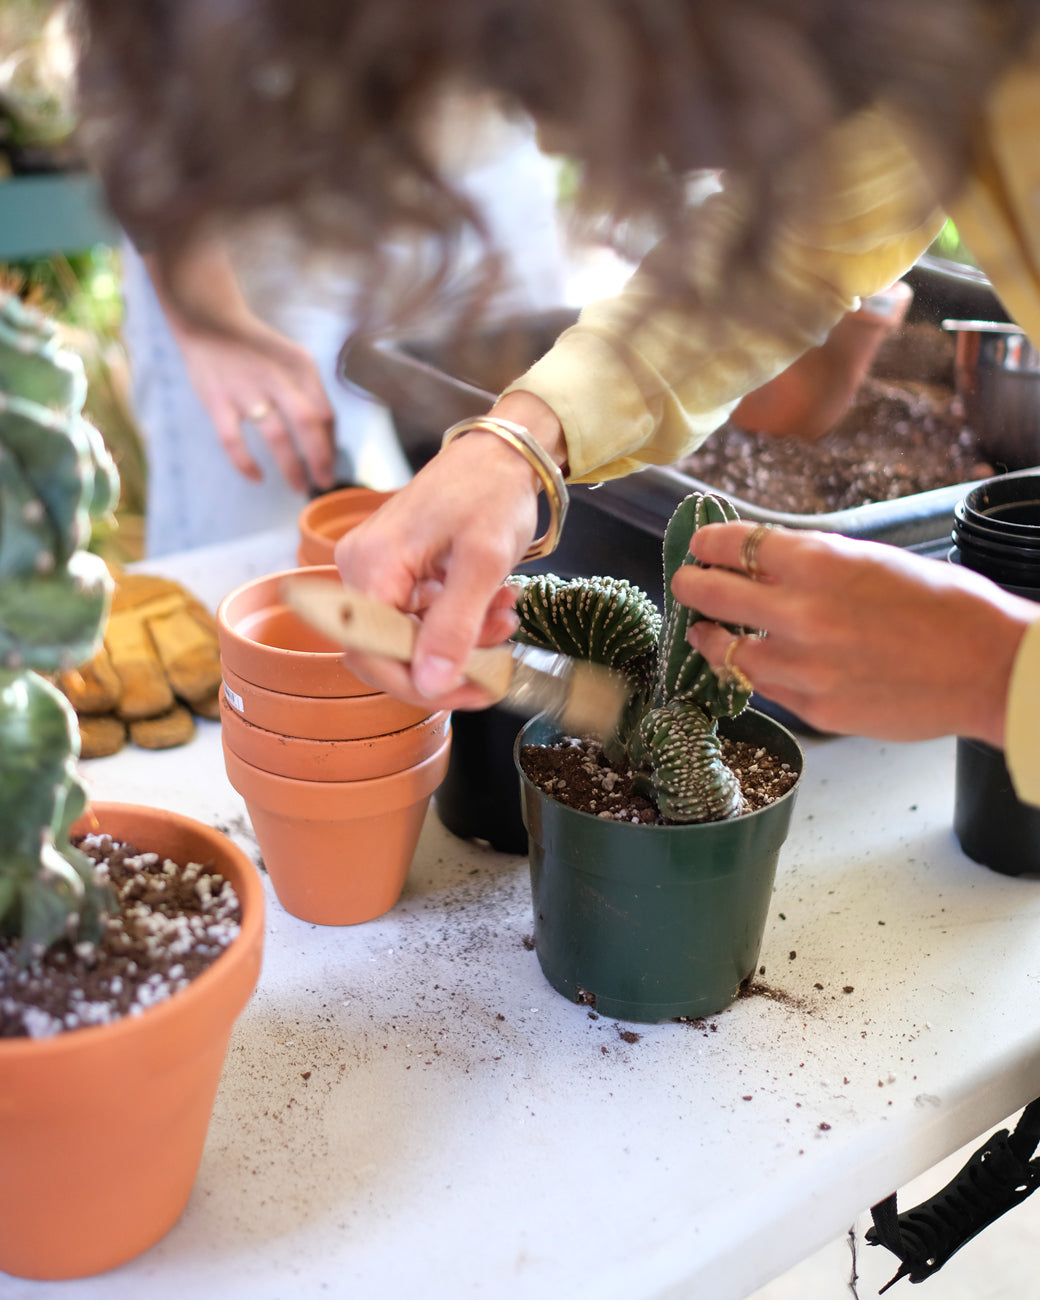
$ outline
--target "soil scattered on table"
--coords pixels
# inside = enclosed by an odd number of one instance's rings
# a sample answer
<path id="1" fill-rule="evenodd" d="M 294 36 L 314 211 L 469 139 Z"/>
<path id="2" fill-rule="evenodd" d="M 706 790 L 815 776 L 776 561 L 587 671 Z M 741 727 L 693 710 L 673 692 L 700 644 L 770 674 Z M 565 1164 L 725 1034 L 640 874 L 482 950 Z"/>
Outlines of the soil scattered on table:
<path id="1" fill-rule="evenodd" d="M 549 746 L 524 745 L 520 757 L 524 772 L 533 783 L 566 806 L 606 819 L 645 824 L 668 824 L 659 814 L 651 800 L 634 789 L 635 774 L 627 764 L 609 761 L 598 740 L 565 738 Z M 745 812 L 755 811 L 775 801 L 794 786 L 798 774 L 790 765 L 765 749 L 742 741 L 722 739 L 722 758 L 740 780 Z"/>
<path id="2" fill-rule="evenodd" d="M 119 906 L 108 918 L 99 944 L 60 942 L 23 968 L 18 963 L 18 947 L 13 941 L 0 939 L 0 1037 L 49 1037 L 63 1031 L 109 1023 L 127 1015 L 133 1016 L 177 993 L 218 958 L 240 931 L 241 907 L 231 883 L 218 874 L 196 864 L 180 865 L 102 835 L 89 835 L 77 843 L 95 865 L 95 878 L 110 885 Z"/>

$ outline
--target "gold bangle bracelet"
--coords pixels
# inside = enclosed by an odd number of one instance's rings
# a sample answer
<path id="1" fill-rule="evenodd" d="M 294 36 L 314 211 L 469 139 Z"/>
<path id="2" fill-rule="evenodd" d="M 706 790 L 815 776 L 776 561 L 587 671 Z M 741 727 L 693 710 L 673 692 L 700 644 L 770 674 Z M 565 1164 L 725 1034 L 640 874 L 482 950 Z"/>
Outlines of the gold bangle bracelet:
<path id="1" fill-rule="evenodd" d="M 485 416 L 463 420 L 449 428 L 444 435 L 441 444 L 442 449 L 457 437 L 470 432 L 479 431 L 493 433 L 522 455 L 537 475 L 545 491 L 550 511 L 550 518 L 545 533 L 530 544 L 522 558 L 523 562 L 545 557 L 554 551 L 560 539 L 569 504 L 568 491 L 561 471 L 546 451 L 523 426 L 497 417 Z"/>

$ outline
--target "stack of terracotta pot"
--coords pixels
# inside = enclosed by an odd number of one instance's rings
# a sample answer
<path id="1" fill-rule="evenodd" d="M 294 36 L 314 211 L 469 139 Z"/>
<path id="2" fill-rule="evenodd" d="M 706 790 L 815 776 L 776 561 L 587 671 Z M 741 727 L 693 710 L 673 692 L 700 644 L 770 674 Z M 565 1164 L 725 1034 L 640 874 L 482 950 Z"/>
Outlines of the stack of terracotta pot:
<path id="1" fill-rule="evenodd" d="M 398 901 L 413 857 L 431 795 L 446 773 L 450 747 L 450 714 L 430 713 L 373 689 L 345 669 L 341 649 L 302 622 L 283 600 L 282 582 L 300 569 L 248 581 L 225 597 L 217 611 L 223 679 L 221 715 L 225 764 L 231 784 L 242 795 L 277 896 L 286 910 L 307 921 L 337 925 L 358 923 L 383 914 Z M 307 567 L 308 574 L 340 582 L 334 566 Z"/>

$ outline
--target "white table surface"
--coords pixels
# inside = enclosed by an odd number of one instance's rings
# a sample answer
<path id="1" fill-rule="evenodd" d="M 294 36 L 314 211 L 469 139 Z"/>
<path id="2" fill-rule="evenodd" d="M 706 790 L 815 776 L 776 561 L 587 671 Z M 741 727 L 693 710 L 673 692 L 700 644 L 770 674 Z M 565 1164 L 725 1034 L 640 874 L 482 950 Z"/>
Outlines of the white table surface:
<path id="1" fill-rule="evenodd" d="M 198 1180 L 180 1223 L 147 1254 L 104 1277 L 50 1285 L 0 1277 L 1 1300 L 181 1300 L 187 1295 L 253 1300 L 489 1297 L 493 1300 L 737 1300 L 844 1231 L 856 1215 L 1040 1094 L 1040 881 L 999 877 L 965 858 L 952 835 L 953 741 L 891 746 L 861 739 L 814 739 L 778 874 L 761 960 L 776 997 L 752 996 L 703 1024 L 621 1025 L 568 1002 L 547 985 L 525 940 L 532 930 L 527 861 L 456 840 L 430 811 L 402 900 L 387 916 L 354 928 L 320 928 L 286 915 L 270 891 L 264 966 L 257 992 L 235 1027 Z M 203 723 L 190 746 L 155 754 L 133 749 L 83 765 L 94 797 L 164 804 L 221 827 L 257 856 L 243 803 L 225 779 L 217 723 Z M 293 566 L 294 537 L 281 533 L 155 562 L 211 603 L 248 576 Z"/>

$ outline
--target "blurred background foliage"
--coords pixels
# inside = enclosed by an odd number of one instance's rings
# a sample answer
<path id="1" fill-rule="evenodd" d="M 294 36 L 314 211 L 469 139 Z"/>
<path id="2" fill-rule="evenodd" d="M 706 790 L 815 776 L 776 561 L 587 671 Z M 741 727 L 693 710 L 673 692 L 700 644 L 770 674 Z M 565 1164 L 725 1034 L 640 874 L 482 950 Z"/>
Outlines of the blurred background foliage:
<path id="1" fill-rule="evenodd" d="M 90 547 L 118 565 L 142 556 L 147 469 L 143 444 L 130 401 L 129 367 L 121 333 L 123 316 L 118 249 L 105 245 L 58 252 L 46 257 L 4 261 L 0 228 L 0 276 L 4 285 L 57 319 L 63 345 L 82 357 L 89 381 L 85 413 L 102 434 L 119 468 L 122 487 L 116 527 L 98 526 Z M 71 39 L 70 6 L 65 0 L 0 0 L 0 186 L 21 176 L 63 171 L 78 166 L 74 144 L 74 47 Z"/>

